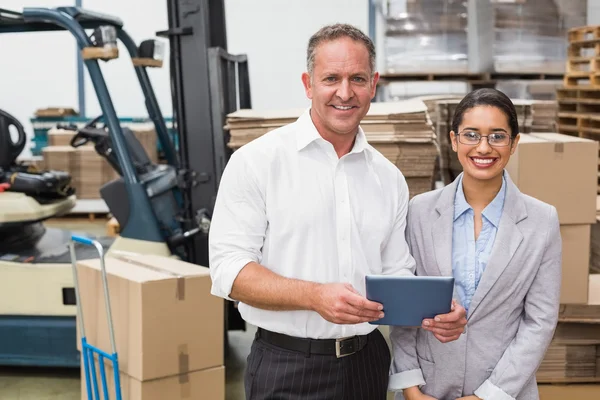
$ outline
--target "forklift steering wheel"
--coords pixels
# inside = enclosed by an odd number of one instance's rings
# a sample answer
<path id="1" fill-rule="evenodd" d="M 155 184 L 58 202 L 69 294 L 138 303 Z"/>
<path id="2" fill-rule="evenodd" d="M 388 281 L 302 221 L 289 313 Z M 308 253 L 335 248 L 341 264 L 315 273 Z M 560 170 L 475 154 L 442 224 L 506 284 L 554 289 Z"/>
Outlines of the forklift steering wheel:
<path id="1" fill-rule="evenodd" d="M 83 127 L 77 130 L 77 132 L 72 139 L 70 143 L 72 147 L 76 148 L 82 146 L 86 144 L 91 140 L 91 136 L 84 133 L 96 130 L 100 130 L 104 131 L 106 127 L 100 128 L 95 127 L 103 116 L 103 114 L 101 114 L 90 121 Z"/>

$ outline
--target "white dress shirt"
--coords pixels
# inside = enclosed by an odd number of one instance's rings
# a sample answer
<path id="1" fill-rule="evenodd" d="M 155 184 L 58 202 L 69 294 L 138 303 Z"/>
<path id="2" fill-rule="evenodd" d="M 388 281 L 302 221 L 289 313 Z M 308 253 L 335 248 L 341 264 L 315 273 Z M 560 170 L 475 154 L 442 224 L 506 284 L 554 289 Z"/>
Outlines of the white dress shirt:
<path id="1" fill-rule="evenodd" d="M 364 133 L 360 128 L 352 151 L 339 159 L 331 143 L 323 139 L 316 129 L 307 110 L 296 122 L 270 132 L 242 147 L 233 154 L 223 173 L 212 219 L 209 240 L 210 269 L 213 295 L 229 298 L 233 283 L 241 269 L 250 262 L 256 262 L 285 277 L 322 283 L 349 282 L 360 294 L 365 295 L 365 274 L 412 275 L 416 266 L 405 239 L 406 218 L 409 194 L 406 182 L 399 169 L 367 143 Z M 239 303 L 239 311 L 247 322 L 268 330 L 298 337 L 323 338 L 339 338 L 370 333 L 376 326 L 369 324 L 339 325 L 328 322 L 314 311 L 270 311 Z"/>

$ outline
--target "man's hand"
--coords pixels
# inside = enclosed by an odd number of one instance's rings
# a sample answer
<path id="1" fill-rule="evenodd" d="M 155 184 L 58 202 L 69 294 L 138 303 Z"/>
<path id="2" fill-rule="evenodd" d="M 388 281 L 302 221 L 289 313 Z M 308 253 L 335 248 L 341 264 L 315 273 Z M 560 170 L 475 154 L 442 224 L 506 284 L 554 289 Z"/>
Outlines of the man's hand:
<path id="1" fill-rule="evenodd" d="M 405 399 L 406 400 L 437 400 L 437 399 L 431 396 L 422 393 L 418 386 L 414 386 L 403 390 L 403 395 Z"/>
<path id="2" fill-rule="evenodd" d="M 466 309 L 460 305 L 453 299 L 450 313 L 436 316 L 434 319 L 427 319 L 423 320 L 422 328 L 433 333 L 438 340 L 443 343 L 447 343 L 458 339 L 463 332 L 467 323 L 466 316 Z"/>
<path id="3" fill-rule="evenodd" d="M 474 395 L 472 395 L 470 396 L 462 397 L 456 400 L 483 400 L 478 397 Z"/>
<path id="4" fill-rule="evenodd" d="M 312 309 L 317 312 L 325 319 L 330 322 L 338 324 L 353 324 L 376 321 L 384 316 L 382 311 L 383 307 L 380 303 L 373 302 L 368 300 L 357 292 L 350 284 L 333 283 L 331 284 L 323 284 L 318 286 L 314 297 Z"/>

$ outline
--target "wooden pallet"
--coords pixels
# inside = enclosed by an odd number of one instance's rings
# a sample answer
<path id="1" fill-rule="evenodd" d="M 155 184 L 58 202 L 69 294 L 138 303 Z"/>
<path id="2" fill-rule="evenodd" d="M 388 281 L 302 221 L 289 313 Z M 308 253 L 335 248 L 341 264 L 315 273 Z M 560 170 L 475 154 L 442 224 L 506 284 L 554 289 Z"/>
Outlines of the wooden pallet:
<path id="1" fill-rule="evenodd" d="M 470 73 L 467 72 L 463 73 L 419 72 L 397 73 L 393 72 L 383 73 L 380 76 L 381 84 L 396 81 L 467 81 L 473 83 L 492 83 L 501 80 L 559 80 L 563 79 L 564 74 L 558 72 L 554 73 L 550 72 L 530 72 L 524 71 L 520 72 L 517 71 L 513 72 Z"/>
<path id="2" fill-rule="evenodd" d="M 577 87 L 586 86 L 594 88 L 600 89 L 600 72 L 596 71 L 588 72 L 582 71 L 584 72 L 568 72 L 565 74 L 563 82 L 565 87 Z"/>
<path id="3" fill-rule="evenodd" d="M 600 114 L 600 100 L 590 99 L 578 99 L 574 100 L 558 100 L 558 113 L 567 113 L 590 114 Z"/>
<path id="4" fill-rule="evenodd" d="M 579 134 L 583 125 L 583 120 L 589 117 L 589 114 L 581 114 L 576 112 L 560 111 L 557 114 L 557 125 L 559 133 L 568 135 L 573 136 L 579 136 Z"/>
<path id="5" fill-rule="evenodd" d="M 579 40 L 569 42 L 568 49 L 568 58 L 595 57 L 600 57 L 600 38 L 591 39 Z"/>
<path id="6" fill-rule="evenodd" d="M 600 26 L 587 26 L 577 27 L 569 29 L 568 34 L 568 42 L 576 42 L 586 40 L 596 39 L 600 39 Z"/>
<path id="7" fill-rule="evenodd" d="M 567 60 L 566 72 L 567 74 L 586 73 L 596 72 L 600 71 L 600 57 L 572 57 Z"/>
<path id="8" fill-rule="evenodd" d="M 592 104 L 596 102 L 600 103 L 600 88 L 595 88 L 588 86 L 579 86 L 575 87 L 564 87 L 556 89 L 556 96 L 558 101 L 574 101 L 584 103 L 586 102 Z"/>

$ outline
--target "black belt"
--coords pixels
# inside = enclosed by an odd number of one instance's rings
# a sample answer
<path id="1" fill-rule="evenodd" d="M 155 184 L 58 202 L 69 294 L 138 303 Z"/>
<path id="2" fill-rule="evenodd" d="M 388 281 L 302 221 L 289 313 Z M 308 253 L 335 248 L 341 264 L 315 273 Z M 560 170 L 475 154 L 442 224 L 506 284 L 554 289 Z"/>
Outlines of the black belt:
<path id="1" fill-rule="evenodd" d="M 367 343 L 368 335 L 352 336 L 352 337 L 337 339 L 314 339 L 294 337 L 258 328 L 256 338 L 262 339 L 266 342 L 278 347 L 307 354 L 334 355 L 338 358 L 353 354 L 363 349 Z"/>

